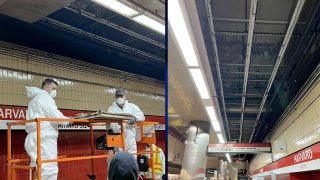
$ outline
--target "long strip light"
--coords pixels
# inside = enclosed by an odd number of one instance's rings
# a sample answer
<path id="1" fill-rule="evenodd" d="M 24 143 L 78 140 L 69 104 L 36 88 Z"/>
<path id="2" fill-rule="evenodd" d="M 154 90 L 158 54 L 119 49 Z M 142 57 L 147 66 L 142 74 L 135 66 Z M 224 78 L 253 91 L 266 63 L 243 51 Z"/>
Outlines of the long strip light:
<path id="1" fill-rule="evenodd" d="M 215 132 L 221 132 L 221 130 L 220 123 L 217 121 L 213 121 L 211 122 Z"/>
<path id="2" fill-rule="evenodd" d="M 204 78 L 200 69 L 196 68 L 197 69 L 189 69 L 192 76 L 194 82 L 200 95 L 202 99 L 210 99 L 208 90 L 205 83 Z"/>
<path id="3" fill-rule="evenodd" d="M 172 30 L 178 42 L 178 44 L 185 60 L 187 65 L 190 66 L 199 66 L 199 65 L 195 51 L 195 49 L 192 43 L 190 34 L 189 34 L 185 19 L 184 19 L 181 7 L 179 3 L 179 0 L 171 0 L 169 1 L 168 2 L 168 16 L 169 22 L 172 28 Z"/>
<path id="4" fill-rule="evenodd" d="M 221 133 L 218 133 L 217 136 L 220 144 L 221 143 L 225 143 L 225 141 Z"/>
<path id="5" fill-rule="evenodd" d="M 152 18 L 140 13 L 129 6 L 117 0 L 92 0 L 95 2 L 115 12 L 132 19 L 133 20 L 145 26 L 158 32 L 162 34 L 165 34 L 165 25 L 157 21 Z"/>
<path id="6" fill-rule="evenodd" d="M 138 14 L 139 12 L 124 4 L 116 0 L 92 0 L 95 2 L 112 10 L 118 13 L 128 17 L 131 17 Z"/>
<path id="7" fill-rule="evenodd" d="M 208 114 L 210 119 L 215 132 L 221 132 L 221 127 L 215 112 L 214 109 L 214 107 L 212 106 L 206 106 L 206 110 Z"/>
<path id="8" fill-rule="evenodd" d="M 231 158 L 229 153 L 226 153 L 226 157 L 229 163 L 231 163 Z"/>
<path id="9" fill-rule="evenodd" d="M 165 28 L 164 24 L 162 24 L 159 22 L 147 16 L 142 14 L 142 15 L 137 16 L 132 19 L 152 29 L 161 33 L 161 34 L 165 34 Z"/>
<path id="10" fill-rule="evenodd" d="M 185 8 L 183 4 L 180 4 L 181 0 L 172 0 L 168 2 L 168 14 L 169 24 L 178 43 L 178 45 L 186 63 L 190 67 L 199 66 L 199 60 L 196 54 L 196 48 L 192 41 L 192 33 L 189 33 L 187 24 L 188 18 L 184 19 L 184 14 Z M 210 95 L 205 82 L 204 77 L 201 70 L 197 68 L 189 68 L 190 72 L 192 76 L 193 80 L 202 99 L 210 99 Z M 213 106 L 206 106 L 206 110 L 208 114 L 215 132 L 216 132 L 220 143 L 226 143 L 221 133 L 221 127 L 216 114 Z"/>

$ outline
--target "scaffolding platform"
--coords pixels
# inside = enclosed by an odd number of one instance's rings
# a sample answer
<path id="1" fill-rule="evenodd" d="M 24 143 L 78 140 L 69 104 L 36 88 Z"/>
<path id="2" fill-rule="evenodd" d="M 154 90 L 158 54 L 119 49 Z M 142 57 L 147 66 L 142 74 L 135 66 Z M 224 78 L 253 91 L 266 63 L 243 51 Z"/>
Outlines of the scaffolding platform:
<path id="1" fill-rule="evenodd" d="M 129 120 L 133 119 L 132 115 L 124 114 L 116 114 L 99 111 L 98 112 L 79 116 L 72 119 L 43 118 L 39 118 L 32 120 L 12 122 L 7 123 L 8 128 L 7 131 L 7 166 L 8 180 L 16 180 L 16 170 L 19 169 L 31 171 L 32 176 L 32 180 L 36 179 L 41 180 L 41 167 L 43 163 L 62 162 L 84 160 L 91 160 L 91 178 L 95 177 L 94 159 L 106 159 L 115 155 L 104 154 L 106 155 L 98 155 L 95 153 L 96 149 L 95 143 L 95 139 L 93 135 L 93 126 L 104 126 L 108 123 L 118 123 L 121 127 L 121 131 L 118 137 L 117 141 L 121 141 L 120 144 L 122 145 L 123 151 L 126 151 L 125 145 L 124 128 L 123 124 L 128 123 L 128 119 Z M 66 156 L 60 156 L 56 159 L 41 159 L 41 128 L 40 123 L 43 121 L 69 122 L 73 122 L 75 124 L 86 125 L 90 127 L 90 135 L 91 153 L 85 155 L 81 155 L 76 157 Z M 12 156 L 12 148 L 11 144 L 12 140 L 12 126 L 19 125 L 24 125 L 28 123 L 33 123 L 33 122 L 37 123 L 37 167 L 18 165 L 17 163 L 30 161 L 30 159 L 14 159 Z M 156 144 L 156 139 L 155 132 L 150 127 L 158 123 L 156 122 L 137 122 L 135 123 L 140 130 L 138 134 L 140 134 L 140 140 L 136 143 L 141 143 Z M 153 154 L 159 152 L 152 151 L 139 151 L 135 154 L 143 154 L 150 153 L 151 157 L 150 168 L 154 169 L 154 165 L 152 161 Z M 152 171 L 152 179 L 156 179 L 154 174 Z M 38 173 L 35 173 L 37 168 Z"/>

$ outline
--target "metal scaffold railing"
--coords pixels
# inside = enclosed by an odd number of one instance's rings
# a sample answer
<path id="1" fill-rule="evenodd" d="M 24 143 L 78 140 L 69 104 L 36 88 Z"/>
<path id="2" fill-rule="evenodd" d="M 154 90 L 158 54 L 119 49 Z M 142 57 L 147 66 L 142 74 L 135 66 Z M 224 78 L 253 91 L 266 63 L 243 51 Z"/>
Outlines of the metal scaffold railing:
<path id="1" fill-rule="evenodd" d="M 97 119 L 68 119 L 46 118 L 39 118 L 32 120 L 12 122 L 7 123 L 8 128 L 7 129 L 7 180 L 16 180 L 16 169 L 31 171 L 31 178 L 32 180 L 36 179 L 41 180 L 41 168 L 43 164 L 47 163 L 72 161 L 87 160 L 91 160 L 91 172 L 93 177 L 95 173 L 94 160 L 97 159 L 106 159 L 115 155 L 111 154 L 96 154 L 94 134 L 93 126 L 106 126 L 106 123 L 118 123 L 121 127 L 121 132 L 119 133 L 117 138 L 108 138 L 108 135 L 106 135 L 106 143 L 112 144 L 115 139 L 117 140 L 116 145 L 123 148 L 123 151 L 126 151 L 125 145 L 124 124 L 128 122 L 128 119 L 114 118 L 105 118 L 101 117 Z M 41 154 L 41 121 L 70 122 L 81 125 L 87 125 L 90 129 L 90 140 L 91 150 L 90 155 L 86 154 L 85 155 L 71 156 L 60 156 L 56 159 L 42 159 Z M 26 165 L 19 165 L 19 163 L 25 162 L 29 162 L 31 159 L 23 159 L 13 158 L 12 151 L 12 126 L 20 125 L 24 125 L 28 123 L 37 123 L 37 167 L 34 167 Z M 145 129 L 141 127 L 157 124 L 157 122 L 136 122 L 137 126 L 140 127 L 140 139 L 136 142 L 138 143 L 155 144 L 156 140 L 155 132 L 146 136 L 143 135 L 143 129 Z M 152 179 L 155 179 L 153 157 L 153 153 L 159 153 L 151 148 L 150 151 L 139 151 L 135 154 L 142 155 L 150 152 L 150 167 L 152 170 Z"/>

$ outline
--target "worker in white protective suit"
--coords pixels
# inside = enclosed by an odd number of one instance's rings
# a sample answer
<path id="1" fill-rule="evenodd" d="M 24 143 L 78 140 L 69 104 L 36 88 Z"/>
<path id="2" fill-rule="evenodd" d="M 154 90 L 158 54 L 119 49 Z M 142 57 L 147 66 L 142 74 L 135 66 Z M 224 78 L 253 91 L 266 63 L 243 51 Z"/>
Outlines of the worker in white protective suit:
<path id="1" fill-rule="evenodd" d="M 27 95 L 30 100 L 26 116 L 26 120 L 30 120 L 38 118 L 61 118 L 66 119 L 66 117 L 59 111 L 53 98 L 55 98 L 58 92 L 56 91 L 58 83 L 52 79 L 45 79 L 42 84 L 42 88 L 34 87 L 26 87 L 27 91 Z M 41 159 L 57 159 L 57 147 L 58 129 L 58 125 L 68 125 L 71 123 L 65 122 L 57 122 L 41 121 L 41 129 L 40 133 L 41 137 Z M 24 145 L 27 152 L 31 159 L 30 165 L 36 167 L 37 151 L 37 126 L 36 121 L 32 123 L 28 123 L 25 125 L 25 129 L 28 134 L 25 140 L 25 144 Z M 41 176 L 42 180 L 57 180 L 58 172 L 58 166 L 56 162 L 51 163 L 43 163 L 41 167 Z"/>
<path id="2" fill-rule="evenodd" d="M 152 160 L 154 165 L 154 169 L 155 178 L 158 180 L 166 179 L 165 178 L 165 156 L 161 148 L 158 147 L 154 144 L 151 145 L 153 153 L 152 156 L 153 154 L 153 158 Z M 145 176 L 143 177 L 152 178 L 152 173 L 151 164 L 150 164 L 148 172 L 140 172 Z M 146 144 L 146 151 L 151 151 L 150 146 L 149 144 Z M 146 153 L 145 155 L 149 158 L 151 158 L 151 153 Z"/>
<path id="3" fill-rule="evenodd" d="M 139 109 L 139 107 L 132 103 L 129 103 L 126 99 L 126 92 L 122 89 L 118 89 L 115 94 L 116 101 L 109 107 L 108 112 L 113 113 L 127 113 L 133 115 L 133 120 L 128 123 L 124 123 L 123 125 L 125 130 L 124 129 L 125 141 L 125 147 L 127 152 L 131 153 L 137 153 L 137 148 L 136 141 L 135 136 L 136 138 L 136 125 L 133 123 L 136 121 L 144 121 L 145 119 L 143 112 Z M 110 127 L 109 128 L 107 124 L 107 129 L 111 128 L 114 134 L 115 133 L 120 133 L 121 131 L 121 126 L 117 123 L 110 123 Z M 121 146 L 117 149 L 122 152 L 122 150 Z M 138 157 L 134 154 L 135 158 Z"/>

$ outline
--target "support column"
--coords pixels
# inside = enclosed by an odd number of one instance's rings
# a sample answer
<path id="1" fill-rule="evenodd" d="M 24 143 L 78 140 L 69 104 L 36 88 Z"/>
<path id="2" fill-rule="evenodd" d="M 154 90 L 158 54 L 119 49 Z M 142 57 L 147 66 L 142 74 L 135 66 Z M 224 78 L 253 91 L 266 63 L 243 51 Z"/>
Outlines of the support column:
<path id="1" fill-rule="evenodd" d="M 181 173 L 181 179 L 191 180 L 192 179 L 196 180 L 205 178 L 207 159 L 207 148 L 209 143 L 209 139 L 210 123 L 203 121 L 192 121 L 189 126 L 189 128 L 187 131 L 187 143 L 185 146 L 183 161 Z"/>
<path id="2" fill-rule="evenodd" d="M 227 162 L 222 160 L 220 160 L 219 163 L 219 178 L 220 180 L 224 180 L 226 179 L 227 171 Z"/>

